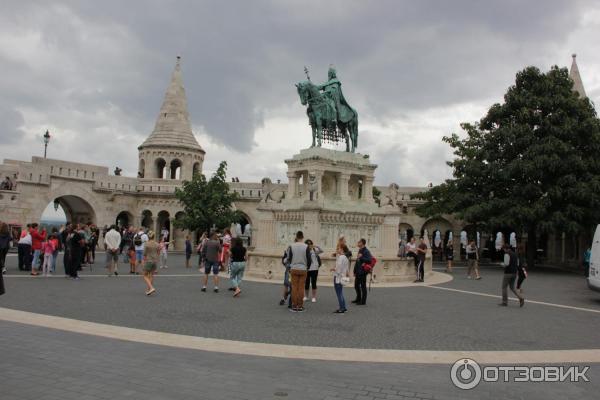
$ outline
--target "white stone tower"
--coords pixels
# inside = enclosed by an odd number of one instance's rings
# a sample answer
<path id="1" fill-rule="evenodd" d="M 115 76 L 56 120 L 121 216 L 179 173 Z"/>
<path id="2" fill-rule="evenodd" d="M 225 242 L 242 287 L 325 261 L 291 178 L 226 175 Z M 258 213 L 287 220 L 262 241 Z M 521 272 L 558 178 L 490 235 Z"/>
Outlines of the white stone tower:
<path id="1" fill-rule="evenodd" d="M 205 152 L 197 141 L 192 132 L 187 105 L 187 100 L 183 83 L 181 69 L 181 59 L 178 55 L 169 86 L 166 92 L 153 132 L 138 148 L 139 152 L 139 165 L 138 174 L 139 178 L 155 180 L 169 179 L 174 180 L 191 180 L 194 173 L 201 173 Z"/>
<path id="2" fill-rule="evenodd" d="M 582 81 L 576 61 L 576 54 L 572 54 L 572 63 L 571 68 L 569 74 L 574 83 L 573 90 L 579 94 L 583 98 L 587 97 Z"/>

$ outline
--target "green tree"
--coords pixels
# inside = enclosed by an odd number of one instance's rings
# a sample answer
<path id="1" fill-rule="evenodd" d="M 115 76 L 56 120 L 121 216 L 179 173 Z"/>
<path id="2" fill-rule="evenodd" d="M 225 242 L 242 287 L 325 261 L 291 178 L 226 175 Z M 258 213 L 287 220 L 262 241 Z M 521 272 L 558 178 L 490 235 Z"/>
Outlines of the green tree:
<path id="1" fill-rule="evenodd" d="M 227 163 L 222 161 L 217 170 L 208 181 L 204 174 L 194 174 L 192 180 L 183 182 L 182 188 L 176 188 L 175 195 L 184 207 L 184 217 L 175 220 L 176 227 L 193 231 L 204 231 L 209 232 L 213 225 L 220 229 L 227 227 L 233 222 L 237 222 L 241 219 L 241 215 L 239 211 L 233 209 L 233 203 L 239 199 L 239 195 L 235 192 L 230 191 L 226 178 Z"/>
<path id="2" fill-rule="evenodd" d="M 582 98 L 575 92 L 567 70 L 554 67 L 547 73 L 543 73 L 533 66 L 517 73 L 515 84 L 508 89 L 502 104 L 494 104 L 477 124 L 461 123 L 467 137 L 461 138 L 455 134 L 443 139 L 454 149 L 455 159 L 447 164 L 453 168 L 453 177 L 442 184 L 418 195 L 426 202 L 416 210 L 422 216 L 453 214 L 465 221 L 490 229 L 497 227 L 511 227 L 517 231 L 526 232 L 530 243 L 536 243 L 536 235 L 542 232 L 577 234 L 590 232 L 592 226 L 600 221 L 600 124 L 593 106 L 587 98 Z M 533 266 L 536 247 L 528 245 L 528 263 Z"/>

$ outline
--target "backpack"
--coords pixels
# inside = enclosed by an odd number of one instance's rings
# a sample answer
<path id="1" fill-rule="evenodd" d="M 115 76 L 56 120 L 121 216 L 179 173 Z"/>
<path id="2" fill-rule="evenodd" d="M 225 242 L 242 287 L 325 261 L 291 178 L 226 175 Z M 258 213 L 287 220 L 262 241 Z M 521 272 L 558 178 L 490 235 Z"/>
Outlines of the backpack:
<path id="1" fill-rule="evenodd" d="M 282 265 L 285 267 L 283 268 L 288 268 L 291 260 L 291 246 L 285 250 L 283 255 L 281 259 Z"/>
<path id="2" fill-rule="evenodd" d="M 371 257 L 372 259 L 370 263 L 363 263 L 362 267 L 364 272 L 368 274 L 372 273 L 373 270 L 377 262 L 377 260 L 375 257 Z"/>
<path id="3" fill-rule="evenodd" d="M 135 235 L 133 241 L 135 246 L 141 246 L 143 242 L 142 243 L 142 238 L 140 234 L 139 233 Z"/>

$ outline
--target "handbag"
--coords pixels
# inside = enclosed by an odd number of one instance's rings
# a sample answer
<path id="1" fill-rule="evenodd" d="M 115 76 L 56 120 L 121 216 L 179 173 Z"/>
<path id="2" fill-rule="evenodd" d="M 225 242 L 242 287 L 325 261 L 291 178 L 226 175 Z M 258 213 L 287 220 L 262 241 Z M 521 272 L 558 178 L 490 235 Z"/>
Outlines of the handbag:
<path id="1" fill-rule="evenodd" d="M 346 285 L 350 284 L 350 278 L 346 276 L 344 276 L 340 278 L 340 283 L 342 286 L 346 286 Z"/>

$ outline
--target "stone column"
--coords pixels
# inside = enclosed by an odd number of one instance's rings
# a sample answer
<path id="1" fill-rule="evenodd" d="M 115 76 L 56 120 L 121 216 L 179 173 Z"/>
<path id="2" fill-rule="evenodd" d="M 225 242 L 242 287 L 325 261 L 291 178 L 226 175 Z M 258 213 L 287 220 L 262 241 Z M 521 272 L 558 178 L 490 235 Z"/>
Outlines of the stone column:
<path id="1" fill-rule="evenodd" d="M 345 173 L 341 173 L 339 174 L 338 183 L 338 191 L 340 198 L 342 201 L 346 201 L 350 200 L 349 191 L 349 186 L 350 174 Z"/>
<path id="2" fill-rule="evenodd" d="M 363 185 L 362 198 L 361 200 L 365 201 L 368 203 L 374 203 L 375 200 L 374 200 L 372 192 L 373 188 L 373 184 L 374 178 L 372 177 L 367 176 L 363 176 Z"/>
<path id="3" fill-rule="evenodd" d="M 317 184 L 317 193 L 316 191 L 314 200 L 319 200 L 323 199 L 323 189 L 322 191 L 323 183 L 322 185 L 323 181 L 324 172 L 322 171 L 315 171 L 312 173 L 316 176 Z"/>
<path id="4" fill-rule="evenodd" d="M 298 177 L 296 173 L 294 172 L 288 172 L 287 175 L 289 181 L 288 184 L 288 198 L 293 198 L 297 197 L 298 193 L 297 187 L 298 183 Z"/>

